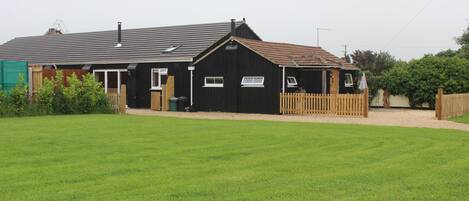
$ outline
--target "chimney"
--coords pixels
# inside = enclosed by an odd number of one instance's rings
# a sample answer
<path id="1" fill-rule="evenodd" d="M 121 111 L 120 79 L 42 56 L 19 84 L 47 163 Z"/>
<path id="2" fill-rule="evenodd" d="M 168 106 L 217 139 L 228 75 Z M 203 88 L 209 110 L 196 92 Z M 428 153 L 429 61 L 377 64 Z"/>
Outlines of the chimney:
<path id="1" fill-rule="evenodd" d="M 59 30 L 55 28 L 49 28 L 49 30 L 44 34 L 47 35 L 54 35 L 61 34 L 63 33 Z"/>
<path id="2" fill-rule="evenodd" d="M 121 47 L 122 45 L 122 35 L 121 26 L 122 22 L 118 22 L 118 29 L 117 33 L 118 31 L 117 35 L 118 33 L 117 38 L 117 43 L 115 47 Z"/>
<path id="3" fill-rule="evenodd" d="M 235 29 L 236 31 L 236 19 L 231 19 L 231 35 L 232 37 L 236 36 Z"/>

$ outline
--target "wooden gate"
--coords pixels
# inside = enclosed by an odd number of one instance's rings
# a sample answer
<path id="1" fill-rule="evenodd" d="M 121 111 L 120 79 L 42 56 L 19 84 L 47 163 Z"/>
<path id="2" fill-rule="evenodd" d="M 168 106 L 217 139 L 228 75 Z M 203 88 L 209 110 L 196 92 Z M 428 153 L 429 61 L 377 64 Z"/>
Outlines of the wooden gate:
<path id="1" fill-rule="evenodd" d="M 461 94 L 452 94 L 444 95 L 443 89 L 439 89 L 437 94 L 436 96 L 435 113 L 436 117 L 440 120 L 445 120 L 449 118 L 463 115 L 467 113 L 469 113 L 469 93 Z"/>
<path id="2" fill-rule="evenodd" d="M 126 89 L 126 85 L 121 85 L 121 91 L 119 94 L 117 91 L 113 92 L 108 92 L 107 95 L 109 102 L 114 112 L 125 113 L 127 105 L 127 98 Z"/>
<path id="3" fill-rule="evenodd" d="M 312 114 L 324 114 L 344 116 L 359 116 L 368 117 L 368 91 L 362 94 L 321 94 L 299 93 L 290 93 L 280 94 L 280 114 L 299 114 L 303 115 Z"/>

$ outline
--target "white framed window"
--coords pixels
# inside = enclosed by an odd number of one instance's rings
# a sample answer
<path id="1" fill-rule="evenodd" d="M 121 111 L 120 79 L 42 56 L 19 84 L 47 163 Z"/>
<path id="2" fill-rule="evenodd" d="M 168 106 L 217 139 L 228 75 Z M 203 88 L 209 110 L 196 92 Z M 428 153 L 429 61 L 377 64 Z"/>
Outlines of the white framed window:
<path id="1" fill-rule="evenodd" d="M 292 88 L 294 88 L 298 86 L 298 84 L 296 78 L 293 76 L 288 76 L 287 79 L 287 87 Z"/>
<path id="2" fill-rule="evenodd" d="M 345 87 L 353 87 L 353 77 L 351 73 L 346 73 L 345 76 Z"/>
<path id="3" fill-rule="evenodd" d="M 167 75 L 168 70 L 165 68 L 155 68 L 151 69 L 151 89 L 154 90 L 160 90 L 162 89 L 161 85 L 162 79 L 162 75 Z"/>
<path id="4" fill-rule="evenodd" d="M 216 76 L 218 77 L 205 77 L 204 80 L 204 87 L 223 87 L 224 85 L 224 78 L 220 76 Z"/>
<path id="5" fill-rule="evenodd" d="M 241 83 L 241 86 L 244 87 L 264 87 L 264 76 L 243 76 Z"/>
<path id="6" fill-rule="evenodd" d="M 95 69 L 97 70 L 93 70 L 93 74 L 96 80 L 97 81 L 102 83 L 105 91 L 105 93 L 110 93 L 117 92 L 119 95 L 121 91 L 121 87 L 122 83 L 126 83 L 127 79 L 126 75 L 125 74 L 127 73 L 127 69 Z"/>

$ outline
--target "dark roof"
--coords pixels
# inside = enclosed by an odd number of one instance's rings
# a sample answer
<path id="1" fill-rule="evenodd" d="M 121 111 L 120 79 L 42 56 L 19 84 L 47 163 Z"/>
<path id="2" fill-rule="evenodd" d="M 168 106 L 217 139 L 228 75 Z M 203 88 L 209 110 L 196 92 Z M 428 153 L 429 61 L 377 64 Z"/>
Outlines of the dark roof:
<path id="1" fill-rule="evenodd" d="M 117 30 L 108 31 L 54 35 L 23 37 L 16 38 L 0 46 L 0 59 L 13 60 L 22 60 L 27 61 L 32 64 L 97 64 L 120 63 L 138 63 L 172 61 L 186 61 L 190 62 L 193 58 L 216 42 L 229 34 L 231 30 L 231 22 L 219 23 L 164 27 L 133 29 L 122 30 L 122 47 L 116 48 L 117 38 Z M 172 46 L 181 46 L 171 53 L 163 53 L 163 51 Z M 238 28 L 244 22 L 237 22 Z"/>
<path id="2" fill-rule="evenodd" d="M 246 39 L 237 37 L 233 37 L 232 39 L 253 51 L 275 64 L 290 67 L 332 67 L 341 68 L 347 70 L 358 70 L 358 68 L 351 64 L 341 59 L 326 51 L 320 47 L 316 47 L 299 45 L 283 43 L 277 43 Z"/>

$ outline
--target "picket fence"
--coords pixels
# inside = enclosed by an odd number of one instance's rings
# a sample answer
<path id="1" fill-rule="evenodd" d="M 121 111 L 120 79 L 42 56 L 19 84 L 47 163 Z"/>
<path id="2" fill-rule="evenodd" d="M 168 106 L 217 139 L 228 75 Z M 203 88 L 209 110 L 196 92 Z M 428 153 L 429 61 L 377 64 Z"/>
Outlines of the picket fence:
<path id="1" fill-rule="evenodd" d="M 301 93 L 285 93 L 280 94 L 280 114 L 298 115 L 321 114 L 334 115 L 341 116 L 368 117 L 368 92 L 360 94 L 323 94 Z"/>

